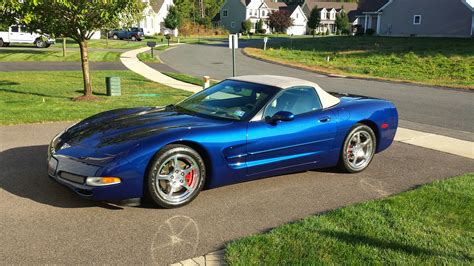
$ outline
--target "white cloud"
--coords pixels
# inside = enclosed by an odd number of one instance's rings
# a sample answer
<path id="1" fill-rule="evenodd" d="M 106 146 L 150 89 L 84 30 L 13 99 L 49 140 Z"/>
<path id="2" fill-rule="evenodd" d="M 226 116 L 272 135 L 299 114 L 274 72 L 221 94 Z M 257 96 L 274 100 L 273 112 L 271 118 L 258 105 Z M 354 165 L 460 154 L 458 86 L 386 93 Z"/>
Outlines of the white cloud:
<path id="1" fill-rule="evenodd" d="M 467 3 L 471 5 L 473 8 L 474 6 L 474 0 L 467 0 Z"/>

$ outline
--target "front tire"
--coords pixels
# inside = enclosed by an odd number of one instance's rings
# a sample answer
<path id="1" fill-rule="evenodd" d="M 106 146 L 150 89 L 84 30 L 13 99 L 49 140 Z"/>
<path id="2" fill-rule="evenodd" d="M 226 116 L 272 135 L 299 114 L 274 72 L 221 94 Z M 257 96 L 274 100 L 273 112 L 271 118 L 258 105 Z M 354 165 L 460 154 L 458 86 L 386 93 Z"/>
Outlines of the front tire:
<path id="1" fill-rule="evenodd" d="M 183 206 L 191 202 L 200 192 L 204 185 L 206 177 L 206 171 L 205 164 L 201 156 L 193 149 L 184 145 L 167 145 L 154 156 L 148 168 L 146 184 L 146 193 L 156 204 L 164 208 L 175 208 Z"/>
<path id="2" fill-rule="evenodd" d="M 5 45 L 5 41 L 4 43 L 3 39 L 0 38 L 0 47 L 4 47 Z"/>
<path id="3" fill-rule="evenodd" d="M 342 148 L 341 157 L 339 163 L 339 168 L 345 172 L 354 173 L 360 172 L 364 170 L 368 167 L 372 160 L 375 153 L 376 147 L 376 138 L 375 134 L 371 128 L 364 124 L 357 123 L 352 129 L 346 137 Z"/>
<path id="4" fill-rule="evenodd" d="M 35 42 L 35 46 L 38 48 L 46 48 L 46 43 L 45 41 L 41 39 L 37 39 Z"/>
<path id="5" fill-rule="evenodd" d="M 118 40 L 119 39 L 117 34 L 115 34 L 111 37 L 115 40 Z"/>
<path id="6" fill-rule="evenodd" d="M 131 38 L 132 41 L 137 41 L 137 37 L 133 35 Z"/>

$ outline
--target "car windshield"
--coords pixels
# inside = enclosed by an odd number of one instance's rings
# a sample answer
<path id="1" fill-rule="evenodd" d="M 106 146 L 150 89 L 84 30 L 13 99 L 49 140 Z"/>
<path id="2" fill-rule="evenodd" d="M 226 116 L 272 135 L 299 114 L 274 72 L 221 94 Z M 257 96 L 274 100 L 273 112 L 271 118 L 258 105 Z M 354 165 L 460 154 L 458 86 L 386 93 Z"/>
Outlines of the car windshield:
<path id="1" fill-rule="evenodd" d="M 258 112 L 280 89 L 273 87 L 259 84 L 230 80 L 226 80 L 198 93 L 186 99 L 177 105 L 178 109 L 187 112 L 220 118 L 242 121 L 248 120 Z"/>

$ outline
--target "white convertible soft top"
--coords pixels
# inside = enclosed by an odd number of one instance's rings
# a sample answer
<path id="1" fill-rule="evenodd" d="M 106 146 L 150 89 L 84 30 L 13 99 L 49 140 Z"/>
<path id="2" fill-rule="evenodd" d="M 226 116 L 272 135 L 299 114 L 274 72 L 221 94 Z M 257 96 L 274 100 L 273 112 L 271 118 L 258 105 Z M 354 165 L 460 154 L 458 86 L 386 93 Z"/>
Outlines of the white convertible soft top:
<path id="1" fill-rule="evenodd" d="M 317 92 L 321 102 L 323 108 L 327 108 L 335 105 L 339 103 L 340 99 L 328 93 L 321 88 L 318 84 L 308 81 L 301 79 L 283 76 L 269 75 L 247 75 L 243 76 L 233 77 L 227 79 L 248 82 L 266 85 L 276 87 L 282 89 L 288 89 L 294 87 L 300 86 L 304 86 L 313 87 Z"/>

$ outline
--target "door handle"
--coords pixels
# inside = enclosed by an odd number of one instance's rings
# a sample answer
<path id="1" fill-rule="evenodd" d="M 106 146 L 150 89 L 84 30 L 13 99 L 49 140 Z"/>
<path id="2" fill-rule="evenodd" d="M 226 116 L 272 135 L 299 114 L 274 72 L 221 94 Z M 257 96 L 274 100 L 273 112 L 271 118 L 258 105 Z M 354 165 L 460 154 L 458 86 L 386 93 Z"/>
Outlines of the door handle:
<path id="1" fill-rule="evenodd" d="M 319 122 L 324 123 L 328 122 L 332 119 L 328 116 L 323 117 L 319 118 Z"/>

